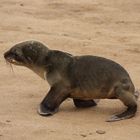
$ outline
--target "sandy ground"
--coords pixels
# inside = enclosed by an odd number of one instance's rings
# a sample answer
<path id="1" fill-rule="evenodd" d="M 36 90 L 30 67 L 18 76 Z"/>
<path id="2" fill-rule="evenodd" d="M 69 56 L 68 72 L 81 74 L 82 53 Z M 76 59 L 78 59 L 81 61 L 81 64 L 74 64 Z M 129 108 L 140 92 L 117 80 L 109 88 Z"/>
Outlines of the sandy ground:
<path id="1" fill-rule="evenodd" d="M 75 55 L 91 54 L 106 57 L 114 60 L 123 65 L 128 71 L 137 89 L 140 88 L 140 10 L 140 0 L 68 0 L 0 0 L 0 82 L 0 140 L 70 140 L 76 139 L 95 140 L 140 140 L 140 109 L 138 109 L 137 116 L 131 119 L 112 123 L 104 122 L 113 114 L 121 111 L 125 108 L 120 101 L 105 100 L 101 100 L 97 107 L 86 109 L 76 109 L 73 104 L 72 100 L 67 100 L 62 104 L 58 113 L 51 117 L 42 117 L 37 114 L 36 110 L 39 104 L 49 89 L 49 85 L 28 69 L 21 67 L 14 67 L 14 74 L 11 70 L 5 63 L 3 57 L 3 53 L 17 42 L 33 39 L 39 40 L 47 44 L 52 49 L 57 49 L 69 52 Z M 107 133 L 101 135 L 96 133 L 97 130 L 103 130 Z"/>

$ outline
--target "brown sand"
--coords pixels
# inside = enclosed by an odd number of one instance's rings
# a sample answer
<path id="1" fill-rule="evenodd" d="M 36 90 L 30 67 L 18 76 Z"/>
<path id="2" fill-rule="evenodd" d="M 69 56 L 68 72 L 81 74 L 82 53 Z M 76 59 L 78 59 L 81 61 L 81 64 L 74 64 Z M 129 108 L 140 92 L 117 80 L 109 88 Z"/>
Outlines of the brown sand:
<path id="1" fill-rule="evenodd" d="M 98 140 L 140 140 L 140 117 L 139 108 L 136 117 L 131 119 L 112 123 L 105 122 L 105 120 L 115 113 L 121 111 L 125 108 L 120 101 L 102 100 L 97 107 L 86 109 L 76 109 L 73 105 L 72 100 L 67 100 L 62 104 L 58 113 L 51 117 L 42 117 L 38 115 L 36 111 L 37 107 L 49 89 L 47 82 L 42 80 L 30 70 L 22 67 L 14 67 L 14 74 L 11 70 L 5 63 L 3 57 L 3 53 L 13 45 L 18 42 L 31 39 L 36 39 L 44 42 L 53 49 L 57 49 L 69 52 L 75 55 L 90 54 L 106 57 L 114 60 L 123 65 L 127 69 L 131 76 L 136 88 L 140 88 L 140 0 L 58 0 L 0 0 L 0 67 L 0 140 L 71 140 L 75 139 Z M 102 130 L 106 132 L 105 134 L 99 134 L 95 132 L 98 130 Z"/>

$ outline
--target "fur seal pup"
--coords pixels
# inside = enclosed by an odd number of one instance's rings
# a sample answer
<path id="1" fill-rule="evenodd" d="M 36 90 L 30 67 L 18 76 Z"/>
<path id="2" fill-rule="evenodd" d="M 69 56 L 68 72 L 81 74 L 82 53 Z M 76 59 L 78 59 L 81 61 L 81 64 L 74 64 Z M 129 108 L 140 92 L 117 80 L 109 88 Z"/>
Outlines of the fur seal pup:
<path id="1" fill-rule="evenodd" d="M 128 73 L 122 66 L 115 62 L 111 60 L 104 58 L 96 56 L 87 55 L 81 56 L 74 56 L 70 54 L 60 51 L 56 50 L 52 50 L 48 48 L 43 44 L 37 41 L 24 41 L 26 42 L 19 43 L 14 46 L 8 51 L 4 55 L 5 59 L 10 63 L 21 66 L 25 66 L 33 71 L 41 77 L 47 80 L 51 87 L 48 93 L 41 103 L 39 107 L 38 113 L 45 116 L 53 114 L 57 112 L 60 105 L 64 100 L 68 98 L 72 98 L 76 107 L 86 107 L 95 106 L 96 104 L 93 99 L 120 99 L 127 108 L 124 112 L 112 116 L 108 121 L 113 122 L 111 121 L 116 121 L 130 118 L 134 116 L 137 110 L 137 104 L 135 94 L 135 88 L 132 82 Z"/>

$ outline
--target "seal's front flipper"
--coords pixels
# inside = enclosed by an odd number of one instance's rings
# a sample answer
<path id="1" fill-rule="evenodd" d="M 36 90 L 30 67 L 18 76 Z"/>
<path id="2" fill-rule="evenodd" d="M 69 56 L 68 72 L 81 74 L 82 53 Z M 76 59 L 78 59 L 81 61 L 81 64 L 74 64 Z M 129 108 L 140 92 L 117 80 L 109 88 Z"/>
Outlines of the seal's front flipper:
<path id="1" fill-rule="evenodd" d="M 38 111 L 39 114 L 43 116 L 49 116 L 55 114 L 57 112 L 60 105 L 68 96 L 69 94 L 69 89 L 60 83 L 57 84 L 54 85 L 54 87 L 53 85 L 47 95 L 43 100 L 40 105 Z"/>
<path id="2" fill-rule="evenodd" d="M 83 108 L 95 106 L 98 105 L 96 104 L 98 103 L 93 100 L 83 100 L 77 99 L 73 99 L 74 105 L 79 108 Z"/>
<path id="3" fill-rule="evenodd" d="M 56 113 L 57 111 L 58 113 L 58 108 L 56 108 L 52 110 L 45 106 L 41 104 L 40 103 L 38 110 L 37 111 L 40 115 L 45 116 L 50 116 Z"/>

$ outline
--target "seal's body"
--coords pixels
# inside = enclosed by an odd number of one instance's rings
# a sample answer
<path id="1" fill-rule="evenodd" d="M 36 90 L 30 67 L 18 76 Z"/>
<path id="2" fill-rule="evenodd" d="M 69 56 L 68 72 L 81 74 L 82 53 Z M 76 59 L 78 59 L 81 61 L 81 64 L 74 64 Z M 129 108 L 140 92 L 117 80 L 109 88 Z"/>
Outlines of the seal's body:
<path id="1" fill-rule="evenodd" d="M 110 99 L 113 98 L 117 98 L 116 95 L 116 91 L 119 86 L 123 86 L 121 87 L 129 91 L 134 92 L 135 91 L 134 86 L 128 74 L 124 69 L 123 67 L 122 67 L 118 64 L 110 60 L 103 58 L 95 56 L 79 56 L 81 57 L 77 57 L 73 58 L 75 59 L 73 63 L 70 66 L 68 74 L 69 74 L 69 79 L 71 79 L 71 85 L 76 88 L 75 93 L 74 91 L 71 95 L 72 98 L 75 98 L 77 95 L 77 98 L 86 99 L 102 99 L 106 98 Z"/>
<path id="2" fill-rule="evenodd" d="M 128 107 L 127 110 L 120 114 L 112 116 L 108 121 L 115 121 L 133 117 L 135 115 L 137 108 L 136 98 L 134 94 L 135 90 L 134 86 L 131 80 L 129 75 L 124 68 L 115 62 L 105 58 L 94 56 L 87 55 L 83 56 L 73 56 L 70 54 L 56 50 L 51 50 L 41 43 L 36 41 L 27 41 L 18 44 L 13 47 L 3 55 L 8 62 L 18 65 L 25 66 L 29 68 L 43 78 L 47 80 L 51 87 L 47 95 L 43 100 L 40 105 L 38 113 L 45 116 L 54 114 L 58 109 L 59 105 L 67 98 L 73 98 L 74 103 L 76 107 L 86 107 L 95 106 L 96 104 L 93 99 L 119 99 Z"/>

